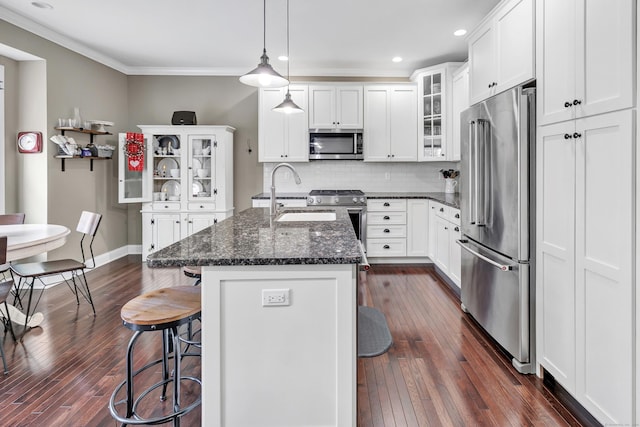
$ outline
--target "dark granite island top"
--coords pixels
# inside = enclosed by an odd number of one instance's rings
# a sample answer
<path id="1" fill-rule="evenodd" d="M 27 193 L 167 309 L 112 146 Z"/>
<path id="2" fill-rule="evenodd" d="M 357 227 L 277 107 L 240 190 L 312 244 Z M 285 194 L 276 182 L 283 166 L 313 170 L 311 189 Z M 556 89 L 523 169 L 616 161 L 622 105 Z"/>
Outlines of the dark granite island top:
<path id="1" fill-rule="evenodd" d="M 318 264 L 356 264 L 362 262 L 362 253 L 346 209 L 338 207 L 329 209 L 299 208 L 282 209 L 282 212 L 319 211 L 336 211 L 336 221 L 310 221 L 278 222 L 270 218 L 268 208 L 250 208 L 149 255 L 147 261 L 148 267 L 205 266 L 240 266 L 263 265 Z"/>

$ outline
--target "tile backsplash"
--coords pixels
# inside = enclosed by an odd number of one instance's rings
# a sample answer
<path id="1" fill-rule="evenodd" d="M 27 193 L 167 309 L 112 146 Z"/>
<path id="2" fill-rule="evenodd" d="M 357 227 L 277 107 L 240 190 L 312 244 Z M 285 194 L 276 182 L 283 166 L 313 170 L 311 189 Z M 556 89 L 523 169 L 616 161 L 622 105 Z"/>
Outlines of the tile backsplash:
<path id="1" fill-rule="evenodd" d="M 277 192 L 307 192 L 313 189 L 357 189 L 367 192 L 437 192 L 444 191 L 444 180 L 438 170 L 443 169 L 459 169 L 459 162 L 389 163 L 354 161 L 314 161 L 307 163 L 291 163 L 300 176 L 302 183 L 297 186 L 290 170 L 281 167 L 276 173 L 275 181 Z M 263 192 L 269 192 L 271 183 L 270 178 L 271 172 L 278 163 L 264 163 L 263 168 Z"/>

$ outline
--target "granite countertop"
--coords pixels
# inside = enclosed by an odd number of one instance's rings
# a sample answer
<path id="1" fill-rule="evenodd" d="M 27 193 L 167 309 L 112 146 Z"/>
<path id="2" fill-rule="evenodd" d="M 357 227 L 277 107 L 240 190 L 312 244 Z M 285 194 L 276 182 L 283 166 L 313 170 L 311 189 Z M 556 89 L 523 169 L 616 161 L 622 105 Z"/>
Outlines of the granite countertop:
<path id="1" fill-rule="evenodd" d="M 276 199 L 307 199 L 309 192 L 301 192 L 299 193 L 276 193 Z M 270 199 L 270 193 L 265 192 L 252 196 L 252 200 L 263 199 Z"/>
<path id="2" fill-rule="evenodd" d="M 154 253 L 147 258 L 147 266 L 152 267 L 160 267 L 224 265 L 279 265 L 302 264 L 356 264 L 362 262 L 362 253 L 346 208 L 333 207 L 324 209 L 308 208 L 285 208 L 281 212 L 320 211 L 336 211 L 336 221 L 312 221 L 278 222 L 271 220 L 268 208 L 250 208 Z"/>
<path id="3" fill-rule="evenodd" d="M 459 209 L 460 207 L 460 197 L 459 193 L 429 192 L 365 192 L 366 197 L 372 199 L 390 198 L 405 199 L 431 199 L 452 207 Z M 276 193 L 276 199 L 306 199 L 309 193 Z M 252 199 L 270 199 L 270 193 L 260 193 L 253 196 Z"/>
<path id="4" fill-rule="evenodd" d="M 460 193 L 428 192 L 366 192 L 367 199 L 391 199 L 395 198 L 400 199 L 430 199 L 458 209 L 460 208 Z"/>

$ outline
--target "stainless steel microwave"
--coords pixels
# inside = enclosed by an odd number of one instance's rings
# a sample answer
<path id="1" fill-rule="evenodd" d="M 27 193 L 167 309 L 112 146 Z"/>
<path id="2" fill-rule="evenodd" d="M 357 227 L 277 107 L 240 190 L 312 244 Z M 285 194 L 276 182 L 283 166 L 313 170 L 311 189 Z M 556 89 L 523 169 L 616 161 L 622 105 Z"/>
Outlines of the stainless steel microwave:
<path id="1" fill-rule="evenodd" d="M 309 141 L 309 160 L 361 160 L 364 158 L 363 153 L 363 136 L 362 131 L 346 132 L 310 132 Z"/>

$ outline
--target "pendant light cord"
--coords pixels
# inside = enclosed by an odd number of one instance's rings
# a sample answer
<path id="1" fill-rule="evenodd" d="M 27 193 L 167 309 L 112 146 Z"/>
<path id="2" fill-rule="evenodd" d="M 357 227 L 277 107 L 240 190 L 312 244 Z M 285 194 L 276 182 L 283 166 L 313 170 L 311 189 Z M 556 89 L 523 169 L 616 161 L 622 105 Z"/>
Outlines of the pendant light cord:
<path id="1" fill-rule="evenodd" d="M 289 0 L 286 1 L 287 11 L 286 19 L 287 33 L 287 82 L 288 80 L 287 88 L 287 92 L 289 92 L 290 78 L 290 71 L 289 67 L 290 63 L 289 39 Z"/>
<path id="2" fill-rule="evenodd" d="M 266 52 L 266 0 L 263 0 L 263 51 Z"/>

